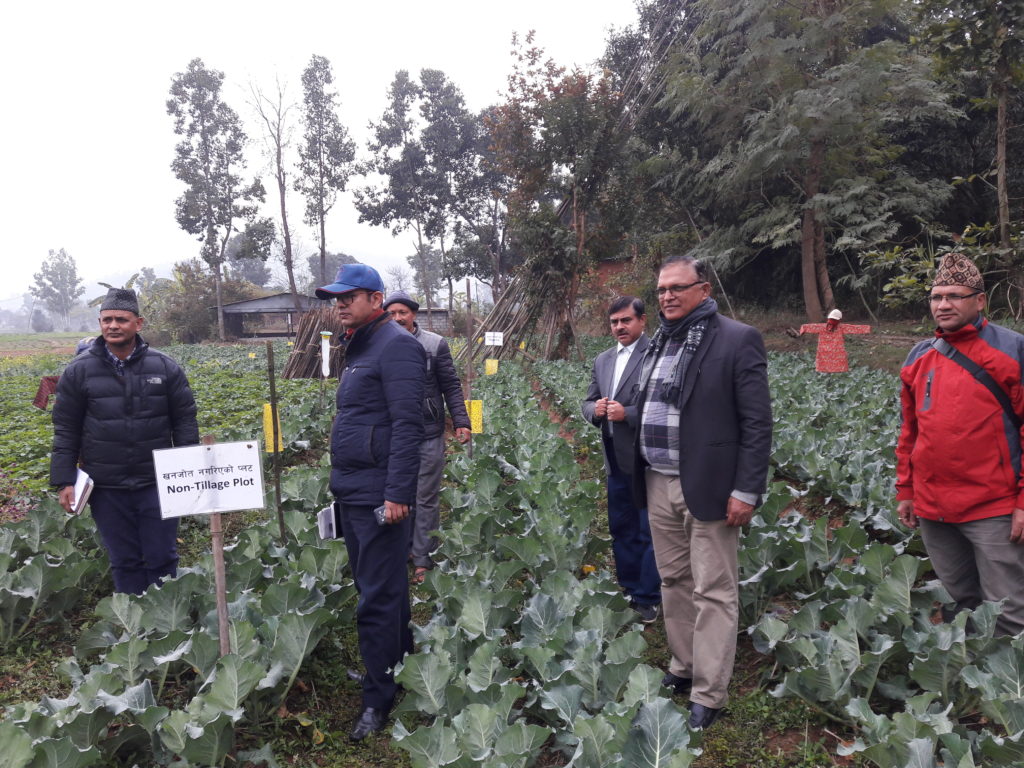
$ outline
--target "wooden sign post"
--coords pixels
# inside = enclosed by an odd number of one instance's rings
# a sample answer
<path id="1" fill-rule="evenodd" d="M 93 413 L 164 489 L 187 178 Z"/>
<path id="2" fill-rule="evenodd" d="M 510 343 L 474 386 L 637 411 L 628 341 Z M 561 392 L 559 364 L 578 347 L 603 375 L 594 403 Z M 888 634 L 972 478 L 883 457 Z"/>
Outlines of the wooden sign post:
<path id="1" fill-rule="evenodd" d="M 204 436 L 201 445 L 153 451 L 162 519 L 209 513 L 219 631 L 219 644 L 221 657 L 231 652 L 226 592 L 226 573 L 224 555 L 224 536 L 221 512 L 248 509 L 263 509 L 265 505 L 260 451 L 257 441 L 216 444 L 211 436 Z"/>

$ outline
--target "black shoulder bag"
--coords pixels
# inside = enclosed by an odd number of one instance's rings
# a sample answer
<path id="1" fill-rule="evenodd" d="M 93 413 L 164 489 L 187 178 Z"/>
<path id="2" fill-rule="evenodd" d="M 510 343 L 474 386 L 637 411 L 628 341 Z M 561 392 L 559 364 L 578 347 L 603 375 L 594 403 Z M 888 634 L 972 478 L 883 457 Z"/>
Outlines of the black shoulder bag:
<path id="1" fill-rule="evenodd" d="M 938 352 L 966 370 L 995 397 L 1015 428 L 1019 432 L 1022 425 L 1020 417 L 1015 413 L 1008 395 L 997 383 L 990 374 L 974 361 L 956 349 L 943 338 L 937 337 L 930 343 Z"/>

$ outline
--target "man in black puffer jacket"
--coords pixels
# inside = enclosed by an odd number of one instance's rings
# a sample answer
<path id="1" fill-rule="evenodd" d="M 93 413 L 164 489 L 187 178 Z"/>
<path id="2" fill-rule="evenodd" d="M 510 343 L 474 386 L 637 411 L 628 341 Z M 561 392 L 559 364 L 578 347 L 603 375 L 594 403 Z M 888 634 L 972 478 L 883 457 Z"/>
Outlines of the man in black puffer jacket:
<path id="1" fill-rule="evenodd" d="M 60 377 L 53 413 L 54 439 L 51 460 L 51 483 L 59 489 L 60 504 L 70 513 L 75 506 L 74 487 L 79 463 L 95 484 L 88 503 L 110 558 L 116 592 L 139 594 L 162 578 L 177 574 L 177 518 L 161 519 L 152 450 L 198 444 L 199 440 L 194 397 L 184 372 L 170 357 L 151 348 L 138 333 L 143 324 L 134 290 L 111 288 L 100 309 L 100 336 L 70 363 Z"/>

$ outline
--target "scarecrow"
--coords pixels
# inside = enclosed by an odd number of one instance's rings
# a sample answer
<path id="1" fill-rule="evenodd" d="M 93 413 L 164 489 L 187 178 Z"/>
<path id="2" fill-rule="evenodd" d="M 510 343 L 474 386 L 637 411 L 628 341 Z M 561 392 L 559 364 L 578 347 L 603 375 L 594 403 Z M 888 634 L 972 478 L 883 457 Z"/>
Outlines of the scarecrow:
<path id="1" fill-rule="evenodd" d="M 807 333 L 818 334 L 818 340 L 816 358 L 816 371 L 825 373 L 844 372 L 849 371 L 848 360 L 844 340 L 845 334 L 868 334 L 871 330 L 871 326 L 842 323 L 842 312 L 838 309 L 834 309 L 828 314 L 827 323 L 805 324 L 800 327 L 799 334 Z"/>

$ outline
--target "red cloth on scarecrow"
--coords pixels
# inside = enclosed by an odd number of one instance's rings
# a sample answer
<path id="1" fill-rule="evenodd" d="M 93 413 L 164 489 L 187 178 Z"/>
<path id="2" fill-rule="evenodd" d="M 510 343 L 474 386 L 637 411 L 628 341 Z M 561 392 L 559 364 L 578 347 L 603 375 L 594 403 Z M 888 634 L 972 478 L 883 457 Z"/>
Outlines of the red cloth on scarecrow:
<path id="1" fill-rule="evenodd" d="M 46 410 L 49 402 L 49 398 L 56 392 L 59 376 L 44 376 L 41 379 L 37 392 L 33 400 L 33 405 L 41 410 Z"/>
<path id="2" fill-rule="evenodd" d="M 844 340 L 845 334 L 867 334 L 871 332 L 871 326 L 851 324 L 839 322 L 831 328 L 827 323 L 807 324 L 801 326 L 800 330 L 801 334 L 807 333 L 818 334 L 818 340 L 816 358 L 816 371 L 821 372 L 845 372 L 849 371 L 848 360 Z"/>

